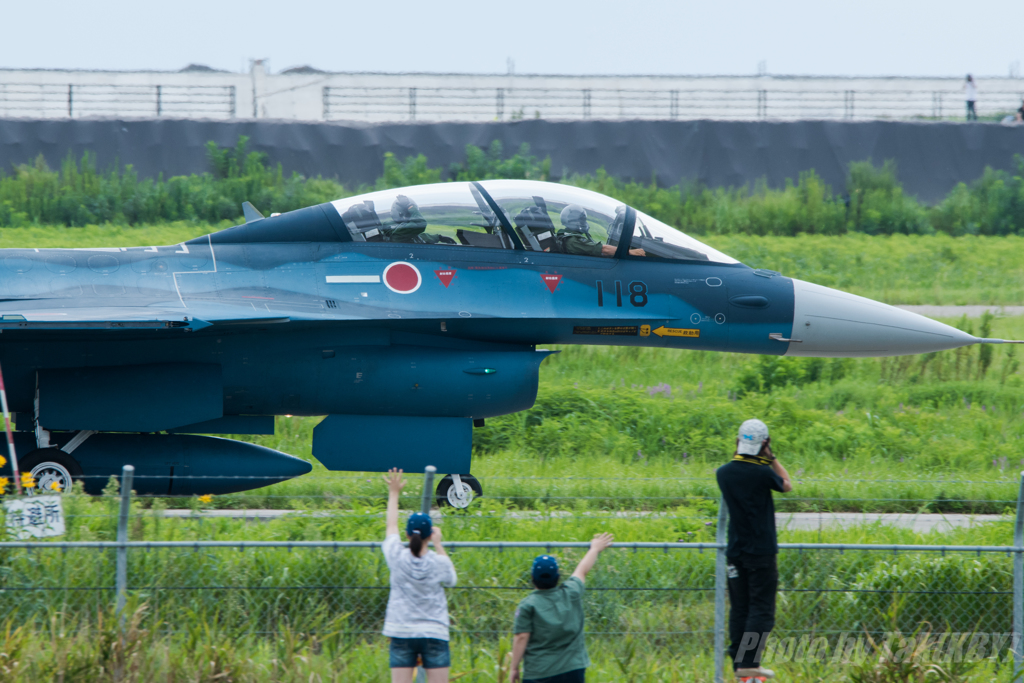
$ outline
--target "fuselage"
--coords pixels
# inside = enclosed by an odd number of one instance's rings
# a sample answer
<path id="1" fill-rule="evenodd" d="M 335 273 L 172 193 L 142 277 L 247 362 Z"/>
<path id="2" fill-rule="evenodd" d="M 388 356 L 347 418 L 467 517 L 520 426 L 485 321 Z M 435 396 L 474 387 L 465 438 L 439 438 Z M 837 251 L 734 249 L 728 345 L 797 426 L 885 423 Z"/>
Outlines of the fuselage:
<path id="1" fill-rule="evenodd" d="M 9 317 L 0 348 L 12 410 L 31 411 L 36 371 L 43 368 L 214 362 L 222 367 L 226 414 L 318 414 L 396 411 L 402 414 L 454 414 L 485 418 L 525 407 L 496 400 L 490 409 L 482 399 L 455 401 L 464 391 L 451 378 L 471 380 L 461 369 L 447 377 L 443 366 L 509 356 L 526 371 L 537 344 L 612 344 L 783 355 L 789 346 L 769 336 L 791 337 L 794 287 L 790 278 L 740 265 L 661 262 L 411 244 L 328 243 L 220 245 L 204 240 L 185 245 L 117 250 L 0 250 L 6 272 L 0 283 L 4 313 L 32 319 L 75 320 L 78 309 L 109 311 L 114 319 L 118 309 L 180 311 L 182 320 L 222 319 L 203 329 L 139 329 L 107 327 L 18 328 Z M 392 263 L 419 275 L 421 282 L 409 293 L 390 287 L 384 272 Z M 398 387 L 417 388 L 408 398 Z"/>

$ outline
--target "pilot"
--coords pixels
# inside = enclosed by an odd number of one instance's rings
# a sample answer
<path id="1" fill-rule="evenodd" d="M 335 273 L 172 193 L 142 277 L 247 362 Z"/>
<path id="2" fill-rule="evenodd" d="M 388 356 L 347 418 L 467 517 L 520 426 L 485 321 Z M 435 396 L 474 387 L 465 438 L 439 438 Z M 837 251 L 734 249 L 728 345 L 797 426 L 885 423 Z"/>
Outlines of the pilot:
<path id="1" fill-rule="evenodd" d="M 569 204 L 561 211 L 560 220 L 564 227 L 555 236 L 556 243 L 554 250 L 563 253 L 576 255 L 614 257 L 617 247 L 612 245 L 604 244 L 592 238 L 590 234 L 586 210 L 577 204 Z M 643 249 L 630 249 L 629 254 L 635 256 L 647 256 Z"/>
<path id="2" fill-rule="evenodd" d="M 394 224 L 385 228 L 385 233 L 388 240 L 394 242 L 417 243 L 436 243 L 438 237 L 424 233 L 428 223 L 423 217 L 416 202 L 404 195 L 398 195 L 393 203 L 391 210 L 391 217 Z"/>

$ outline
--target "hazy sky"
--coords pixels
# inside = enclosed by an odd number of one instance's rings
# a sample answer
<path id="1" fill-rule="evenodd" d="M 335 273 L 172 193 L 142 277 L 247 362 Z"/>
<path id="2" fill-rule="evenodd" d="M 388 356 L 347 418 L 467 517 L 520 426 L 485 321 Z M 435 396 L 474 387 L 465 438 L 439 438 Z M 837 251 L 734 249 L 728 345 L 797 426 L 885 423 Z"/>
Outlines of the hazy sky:
<path id="1" fill-rule="evenodd" d="M 232 71 L 246 71 L 251 58 L 269 58 L 272 72 L 306 64 L 329 71 L 409 71 L 505 73 L 511 57 L 517 73 L 609 74 L 751 74 L 764 59 L 769 73 L 829 75 L 1008 75 L 1011 63 L 1024 60 L 1024 2 L 977 0 L 973 2 L 876 0 L 833 2 L 826 0 L 709 0 L 674 2 L 663 0 L 596 0 L 561 2 L 556 0 L 385 2 L 314 2 L 302 0 L 162 0 L 47 1 L 0 0 L 0 68 L 65 68 L 125 70 L 176 70 L 192 62 Z"/>

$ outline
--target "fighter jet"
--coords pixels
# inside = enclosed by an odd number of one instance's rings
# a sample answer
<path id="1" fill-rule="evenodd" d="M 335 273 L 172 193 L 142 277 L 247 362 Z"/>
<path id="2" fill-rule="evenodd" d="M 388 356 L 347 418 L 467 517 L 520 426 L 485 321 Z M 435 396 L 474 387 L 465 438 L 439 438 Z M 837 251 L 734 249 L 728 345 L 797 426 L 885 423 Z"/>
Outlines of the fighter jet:
<path id="1" fill-rule="evenodd" d="M 528 409 L 535 402 L 544 344 L 605 344 L 795 356 L 856 357 L 916 354 L 1004 340 L 982 339 L 911 312 L 741 263 L 652 217 L 601 194 L 561 184 L 507 180 L 445 183 L 374 192 L 265 218 L 246 202 L 246 223 L 173 246 L 102 249 L 0 249 L 0 363 L 16 420 L 21 469 L 32 473 L 44 489 L 82 478 L 88 491 L 96 491 L 125 464 L 135 465 L 138 492 L 169 495 L 242 491 L 310 472 L 309 462 L 250 443 L 201 435 L 273 433 L 276 415 L 327 415 L 314 431 L 312 454 L 331 471 L 422 470 L 428 463 L 449 474 L 438 486 L 439 499 L 462 508 L 483 489 L 470 474 L 472 430 L 487 418 Z"/>

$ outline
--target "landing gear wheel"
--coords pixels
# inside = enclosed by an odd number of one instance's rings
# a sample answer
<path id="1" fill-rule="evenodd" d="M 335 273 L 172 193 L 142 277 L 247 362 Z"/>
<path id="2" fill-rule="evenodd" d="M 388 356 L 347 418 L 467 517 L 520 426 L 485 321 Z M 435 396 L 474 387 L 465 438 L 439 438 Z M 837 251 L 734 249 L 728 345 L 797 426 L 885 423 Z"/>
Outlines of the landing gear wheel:
<path id="1" fill-rule="evenodd" d="M 83 470 L 76 460 L 70 455 L 56 448 L 36 449 L 19 461 L 19 468 L 22 473 L 30 472 L 36 484 L 34 488 L 25 490 L 29 495 L 57 493 L 52 484 L 57 483 L 60 492 L 66 492 L 70 490 L 74 481 L 79 480 L 83 475 Z"/>
<path id="2" fill-rule="evenodd" d="M 461 482 L 461 495 L 458 487 L 454 485 L 453 476 L 449 474 L 441 479 L 436 489 L 437 503 L 439 507 L 448 506 L 458 509 L 466 509 L 475 498 L 483 495 L 481 483 L 474 477 L 467 474 L 459 475 Z"/>

